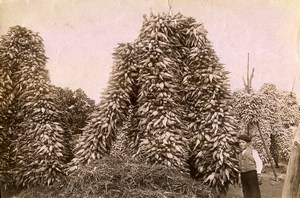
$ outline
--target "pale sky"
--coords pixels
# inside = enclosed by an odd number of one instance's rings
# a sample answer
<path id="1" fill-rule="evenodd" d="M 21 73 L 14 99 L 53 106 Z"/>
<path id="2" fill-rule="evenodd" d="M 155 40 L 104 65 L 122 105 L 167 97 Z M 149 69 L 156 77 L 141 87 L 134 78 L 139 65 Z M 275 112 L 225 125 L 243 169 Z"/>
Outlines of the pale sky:
<path id="1" fill-rule="evenodd" d="M 74 90 L 78 88 L 83 89 L 88 96 L 98 102 L 102 92 L 106 87 L 113 63 L 112 54 L 118 43 L 134 42 L 137 38 L 142 25 L 144 14 L 169 12 L 168 0 L 25 0 L 0 0 L 0 35 L 6 34 L 10 26 L 20 25 L 39 33 L 44 40 L 46 55 L 49 59 L 46 67 L 49 71 L 52 84 L 62 87 L 68 87 Z M 180 12 L 185 16 L 195 18 L 198 23 L 203 23 L 208 33 L 208 38 L 212 42 L 217 55 L 225 66 L 226 70 L 230 72 L 229 76 L 232 90 L 243 88 L 242 76 L 246 76 L 247 53 L 250 52 L 250 66 L 255 68 L 253 86 L 257 91 L 263 83 L 274 83 L 279 90 L 291 91 L 294 77 L 295 81 L 294 89 L 299 100 L 300 96 L 300 1 L 296 0 L 175 0 L 170 0 L 173 14 Z"/>

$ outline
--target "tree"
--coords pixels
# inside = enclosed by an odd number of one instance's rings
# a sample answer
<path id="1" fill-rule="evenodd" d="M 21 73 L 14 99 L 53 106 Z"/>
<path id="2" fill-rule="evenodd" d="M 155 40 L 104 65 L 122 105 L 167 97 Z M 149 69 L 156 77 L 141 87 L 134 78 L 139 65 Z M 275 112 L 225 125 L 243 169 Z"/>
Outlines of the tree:
<path id="1" fill-rule="evenodd" d="M 94 110 L 95 106 L 95 101 L 87 97 L 83 90 L 79 89 L 73 91 L 68 88 L 62 88 L 54 86 L 53 87 L 55 94 L 55 98 L 56 98 L 55 102 L 60 111 L 59 116 L 61 120 L 63 129 L 67 132 L 68 137 L 72 150 L 75 146 L 76 140 L 81 133 L 82 133 L 82 129 L 85 125 L 89 114 Z"/>
<path id="2" fill-rule="evenodd" d="M 1 62 L 1 75 L 6 77 L 6 84 L 1 84 L 0 90 L 3 90 L 0 96 L 9 95 L 9 100 L 3 103 L 8 110 L 4 111 L 4 116 L 10 116 L 10 120 L 5 120 L 6 124 L 13 133 L 12 136 L 13 159 L 12 176 L 17 185 L 46 184 L 50 184 L 56 180 L 62 175 L 67 156 L 66 152 L 68 149 L 68 141 L 65 133 L 61 126 L 59 115 L 59 110 L 55 105 L 53 90 L 51 89 L 49 75 L 45 67 L 46 63 L 46 57 L 42 39 L 37 33 L 20 26 L 15 26 L 10 28 L 7 34 L 2 36 L 0 42 Z"/>
<path id="3" fill-rule="evenodd" d="M 237 181 L 237 162 L 234 150 L 234 139 L 236 135 L 234 131 L 234 119 L 231 115 L 231 109 L 229 104 L 230 96 L 227 74 L 222 64 L 220 64 L 211 44 L 206 37 L 206 31 L 202 24 L 197 24 L 195 19 L 181 15 L 160 14 L 156 15 L 151 14 L 149 18 L 145 17 L 138 39 L 134 43 L 120 44 L 114 55 L 114 63 L 112 73 L 108 86 L 95 110 L 89 117 L 88 122 L 84 129 L 83 134 L 79 139 L 75 149 L 75 157 L 71 164 L 70 173 L 79 165 L 101 157 L 110 153 L 111 146 L 117 134 L 121 129 L 128 116 L 131 127 L 127 132 L 131 147 L 137 150 L 135 155 L 139 156 L 149 163 L 154 164 L 163 164 L 171 167 L 175 167 L 183 171 L 187 170 L 187 160 L 191 154 L 190 165 L 195 168 L 194 175 L 219 192 L 227 190 L 229 184 Z"/>
<path id="4" fill-rule="evenodd" d="M 70 130 L 71 135 L 76 135 L 81 134 L 81 129 L 85 126 L 88 115 L 92 112 L 95 106 L 95 101 L 91 99 L 87 96 L 83 90 L 79 89 L 72 91 L 72 90 L 68 88 L 64 88 L 56 87 L 54 85 L 54 87 L 56 94 L 56 101 L 57 105 L 62 112 L 61 118 L 64 120 L 64 128 L 66 128 L 66 130 Z"/>

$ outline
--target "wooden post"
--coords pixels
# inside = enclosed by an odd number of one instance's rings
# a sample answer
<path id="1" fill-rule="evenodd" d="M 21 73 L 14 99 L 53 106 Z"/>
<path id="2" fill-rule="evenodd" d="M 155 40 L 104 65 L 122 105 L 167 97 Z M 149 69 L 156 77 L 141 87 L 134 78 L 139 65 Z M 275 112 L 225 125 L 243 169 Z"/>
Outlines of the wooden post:
<path id="1" fill-rule="evenodd" d="M 257 125 L 258 130 L 260 134 L 261 139 L 264 145 L 265 150 L 267 154 L 269 161 L 271 165 L 271 167 L 273 171 L 275 179 L 276 182 L 278 179 L 274 165 L 272 161 L 272 159 L 268 148 L 267 147 L 266 143 L 261 131 L 259 123 L 256 123 Z"/>
<path id="2" fill-rule="evenodd" d="M 254 75 L 254 68 L 252 68 L 252 71 L 250 77 L 249 74 L 249 64 L 250 60 L 249 58 L 249 54 L 248 52 L 247 65 L 247 82 L 244 78 L 243 76 L 243 82 L 245 87 L 245 91 L 246 89 L 247 93 L 250 93 L 252 89 L 252 82 Z"/>
<path id="3" fill-rule="evenodd" d="M 283 187 L 282 198 L 299 198 L 300 196 L 300 128 L 299 126 L 296 132 L 295 137 L 292 143 L 292 149 L 290 158 L 288 164 L 287 169 L 287 173 L 285 179 L 284 185 Z"/>

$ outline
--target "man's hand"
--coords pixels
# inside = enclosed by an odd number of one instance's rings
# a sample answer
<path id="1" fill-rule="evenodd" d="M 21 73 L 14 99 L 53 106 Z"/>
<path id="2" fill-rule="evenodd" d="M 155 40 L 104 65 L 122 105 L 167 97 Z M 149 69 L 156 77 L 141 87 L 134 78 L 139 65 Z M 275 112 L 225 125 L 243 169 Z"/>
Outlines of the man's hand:
<path id="1" fill-rule="evenodd" d="M 257 175 L 258 179 L 258 184 L 261 185 L 262 185 L 262 178 L 260 174 Z"/>
<path id="2" fill-rule="evenodd" d="M 241 177 L 240 173 L 238 179 L 238 185 L 237 183 L 238 187 L 242 188 L 240 187 L 242 187 Z"/>

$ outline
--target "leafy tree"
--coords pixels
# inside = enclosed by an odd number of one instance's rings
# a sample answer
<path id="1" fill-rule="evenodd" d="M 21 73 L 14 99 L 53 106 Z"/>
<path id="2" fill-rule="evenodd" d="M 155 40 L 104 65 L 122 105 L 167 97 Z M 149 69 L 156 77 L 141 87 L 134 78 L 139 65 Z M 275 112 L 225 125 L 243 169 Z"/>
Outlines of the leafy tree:
<path id="1" fill-rule="evenodd" d="M 58 107 L 60 111 L 59 115 L 61 119 L 62 124 L 62 128 L 67 132 L 69 142 L 72 149 L 75 147 L 76 140 L 81 133 L 82 133 L 82 129 L 85 125 L 89 114 L 94 110 L 95 106 L 95 101 L 87 97 L 83 90 L 79 89 L 73 91 L 68 88 L 62 88 L 54 86 L 53 87 L 55 94 L 55 98 L 56 98 L 55 102 Z"/>
<path id="2" fill-rule="evenodd" d="M 73 118 L 72 122 L 74 134 L 78 134 L 81 133 L 81 130 L 79 130 L 85 126 L 88 115 L 92 112 L 95 106 L 95 101 L 89 98 L 82 89 L 76 89 L 73 93 L 73 101 L 74 101 L 73 105 L 69 106 L 69 111 L 70 109 L 71 114 L 73 114 Z"/>
<path id="3" fill-rule="evenodd" d="M 122 131 L 122 126 L 127 120 L 131 126 L 127 133 L 131 147 L 137 149 L 136 155 L 142 157 L 147 163 L 162 164 L 185 171 L 187 167 L 187 160 L 191 154 L 189 162 L 194 169 L 194 175 L 219 192 L 227 190 L 229 184 L 237 181 L 237 162 L 234 150 L 234 139 L 236 135 L 234 131 L 234 119 L 231 115 L 230 98 L 230 93 L 227 74 L 222 64 L 220 64 L 211 44 L 206 37 L 206 31 L 202 24 L 197 24 L 195 19 L 178 14 L 174 15 L 162 14 L 155 15 L 151 14 L 149 18 L 145 17 L 139 36 L 135 42 L 119 45 L 114 54 L 114 63 L 112 73 L 108 86 L 94 112 L 90 115 L 82 136 L 79 139 L 75 149 L 76 155 L 72 163 L 71 171 L 79 165 L 101 157 L 110 153 L 112 143 L 115 139 L 118 131 Z"/>
<path id="4" fill-rule="evenodd" d="M 50 85 L 49 74 L 45 67 L 46 63 L 46 58 L 42 39 L 37 33 L 20 26 L 15 26 L 10 28 L 7 34 L 2 36 L 0 41 L 1 63 L 1 75 L 6 77 L 6 85 L 1 83 L 2 97 L 6 94 L 10 96 L 8 102 L 2 103 L 8 110 L 3 112 L 5 116 L 10 116 L 10 120 L 5 121 L 13 133 L 12 145 L 14 158 L 12 160 L 14 163 L 12 176 L 17 185 L 44 184 L 48 184 L 52 183 L 62 175 L 67 156 L 68 141 L 65 133 L 61 126 L 59 115 L 59 111 L 56 107 L 53 92 Z"/>
<path id="5" fill-rule="evenodd" d="M 61 117 L 64 121 L 64 128 L 66 128 L 66 130 L 70 130 L 71 135 L 76 135 L 81 133 L 81 129 L 85 126 L 88 115 L 92 112 L 95 106 L 95 101 L 91 99 L 85 94 L 83 90 L 79 89 L 72 91 L 71 89 L 67 88 L 54 87 L 54 88 L 56 92 L 56 101 L 59 108 L 63 113 L 62 113 Z"/>

